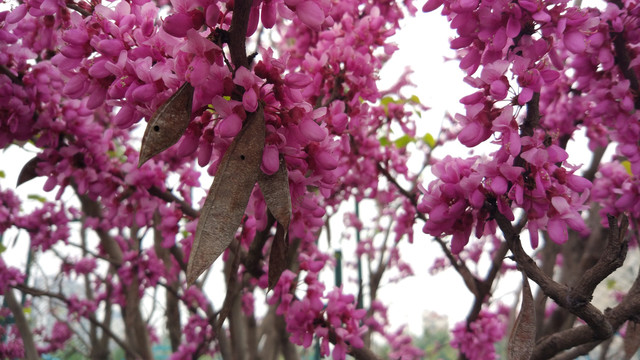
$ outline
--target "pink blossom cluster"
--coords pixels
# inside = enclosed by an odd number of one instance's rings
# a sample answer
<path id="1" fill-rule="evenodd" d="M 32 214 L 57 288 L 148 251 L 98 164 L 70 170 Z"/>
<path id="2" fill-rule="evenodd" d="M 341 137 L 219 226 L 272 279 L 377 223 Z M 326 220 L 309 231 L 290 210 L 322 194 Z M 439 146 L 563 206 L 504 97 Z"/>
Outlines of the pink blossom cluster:
<path id="1" fill-rule="evenodd" d="M 179 346 L 178 350 L 171 355 L 170 359 L 173 360 L 188 359 L 192 358 L 192 354 L 197 351 L 198 344 L 203 344 L 212 333 L 211 324 L 203 317 L 196 315 L 192 315 L 186 322 L 183 330 L 185 338 L 185 341 Z"/>
<path id="2" fill-rule="evenodd" d="M 626 167 L 619 162 L 613 162 L 604 164 L 600 167 L 598 176 L 594 181 L 592 196 L 593 200 L 599 202 L 603 208 L 599 211 L 602 215 L 602 224 L 608 226 L 605 215 L 609 214 L 613 216 L 617 216 L 625 213 L 635 217 L 640 215 L 640 205 L 638 201 L 640 194 L 640 188 L 637 176 L 631 174 L 630 164 Z"/>
<path id="3" fill-rule="evenodd" d="M 16 226 L 25 230 L 29 233 L 31 240 L 31 248 L 38 249 L 45 251 L 50 248 L 59 241 L 66 242 L 69 237 L 69 226 L 68 228 L 69 216 L 64 209 L 56 209 L 57 203 L 45 202 L 42 207 L 35 210 L 29 214 L 21 217 L 15 223 Z"/>
<path id="4" fill-rule="evenodd" d="M 23 274 L 21 270 L 15 267 L 8 266 L 2 258 L 0 258 L 0 294 L 3 294 L 7 291 L 11 291 L 10 288 L 11 287 L 24 282 L 25 275 Z"/>
<path id="5" fill-rule="evenodd" d="M 119 280 L 129 286 L 134 279 L 140 282 L 139 286 L 143 286 L 145 288 L 153 288 L 157 286 L 159 280 L 163 277 L 170 277 L 166 273 L 166 268 L 161 260 L 156 256 L 155 252 L 150 251 L 146 251 L 140 254 L 134 251 L 129 251 L 124 254 L 123 262 L 118 269 Z"/>
<path id="6" fill-rule="evenodd" d="M 38 347 L 38 352 L 41 354 L 45 354 L 55 352 L 64 348 L 67 342 L 73 334 L 70 328 L 67 323 L 60 321 L 56 321 L 53 325 L 49 333 L 44 337 L 43 341 L 46 345 Z"/>
<path id="7" fill-rule="evenodd" d="M 497 312 L 493 312 L 486 310 L 482 310 L 476 320 L 468 324 L 464 321 L 455 325 L 452 331 L 453 335 L 451 342 L 451 346 L 457 349 L 470 360 L 491 360 L 498 359 L 495 348 L 495 344 L 503 338 L 507 329 L 508 313 L 508 309 L 504 308 Z"/>
<path id="8" fill-rule="evenodd" d="M 567 158 L 567 153 L 557 145 L 545 146 L 542 136 L 522 138 L 521 149 L 510 154 L 502 150 L 495 152 L 490 160 L 477 157 L 465 159 L 447 157 L 433 165 L 432 171 L 438 178 L 423 190 L 424 195 L 418 207 L 419 211 L 429 214 L 429 218 L 423 229 L 427 233 L 435 236 L 452 235 L 451 247 L 454 253 L 459 253 L 468 242 L 472 232 L 477 237 L 494 234 L 496 230 L 496 224 L 490 217 L 490 207 L 493 201 L 500 213 L 510 220 L 514 220 L 512 206 L 519 206 L 528 212 L 528 225 L 532 246 L 536 247 L 538 243 L 538 229 L 546 229 L 554 242 L 563 243 L 568 239 L 567 226 L 581 233 L 587 233 L 588 229 L 579 213 L 589 194 L 590 182 L 574 173 L 576 169 L 568 170 L 555 164 L 562 164 Z M 516 155 L 520 161 L 520 166 L 510 165 L 516 163 Z"/>
<path id="9" fill-rule="evenodd" d="M 96 270 L 97 262 L 95 258 L 91 257 L 86 257 L 75 260 L 77 259 L 68 258 L 62 263 L 60 271 L 68 275 L 73 271 L 77 275 L 87 275 L 92 273 Z"/>
<path id="10" fill-rule="evenodd" d="M 460 99 L 467 112 L 455 116 L 462 128 L 458 135 L 459 142 L 472 148 L 492 137 L 500 149 L 487 158 L 455 159 L 449 156 L 433 166 L 433 172 L 439 179 L 428 185 L 419 209 L 430 217 L 423 231 L 435 236 L 452 235 L 452 249 L 454 253 L 460 252 L 473 232 L 478 237 L 495 233 L 495 227 L 489 219 L 490 208 L 495 205 L 501 214 L 512 221 L 514 208 L 526 210 L 532 247 L 538 246 L 538 230 L 548 230 L 551 240 L 561 243 L 567 240 L 569 227 L 583 234 L 589 232 L 580 214 L 589 195 L 590 182 L 575 173 L 577 169 L 566 162 L 567 154 L 563 148 L 571 135 L 585 126 L 593 148 L 606 145 L 608 139 L 618 142 L 618 152 L 629 159 L 632 170 L 637 167 L 639 126 L 634 108 L 634 92 L 624 72 L 614 61 L 620 51 L 614 43 L 614 34 L 626 32 L 631 43 L 637 42 L 637 13 L 635 2 L 624 3 L 622 9 L 610 2 L 604 11 L 572 8 L 564 1 L 551 3 L 491 1 L 453 1 L 429 0 L 422 11 L 432 11 L 442 6 L 458 36 L 451 41 L 451 47 L 458 50 L 461 68 L 467 71 L 466 82 L 479 91 Z M 574 121 L 566 121 L 566 113 L 578 114 Z M 634 58 L 635 48 L 631 47 L 627 56 Z M 631 62 L 630 67 L 637 70 L 638 62 Z"/>
<path id="11" fill-rule="evenodd" d="M 46 251 L 59 242 L 66 242 L 69 237 L 69 219 L 75 211 L 71 209 L 68 210 L 53 202 L 44 202 L 41 207 L 34 209 L 31 213 L 23 214 L 20 208 L 22 204 L 20 200 L 12 190 L 0 190 L 0 234 L 11 228 L 27 231 L 30 239 L 30 246 L 35 250 Z M 16 285 L 16 280 L 22 280 L 24 276 L 20 275 L 18 269 L 11 267 L 7 267 L 2 259 L 0 259 L 1 266 L 3 269 L 0 284 L 0 291 L 4 291 L 7 285 Z"/>
<path id="12" fill-rule="evenodd" d="M 5 338 L 7 341 L 0 342 L 0 357 L 8 359 L 18 358 L 22 358 L 25 356 L 23 342 L 18 329 L 14 324 L 13 325 L 0 327 L 0 338 Z M 11 313 L 8 308 L 0 308 L 0 316 L 7 319 Z"/>
<path id="13" fill-rule="evenodd" d="M 13 191 L 9 190 L 4 190 L 0 189 L 0 232 L 4 233 L 8 229 L 14 226 L 15 222 L 20 216 L 20 210 L 21 202 L 17 195 Z"/>
<path id="14" fill-rule="evenodd" d="M 389 358 L 394 359 L 408 360 L 417 359 L 424 359 L 424 351 L 412 345 L 412 338 L 404 330 L 404 328 L 400 328 L 394 332 L 390 332 L 385 336 L 392 350 L 389 354 Z"/>
<path id="15" fill-rule="evenodd" d="M 287 330 L 290 334 L 290 339 L 293 343 L 307 347 L 311 346 L 315 335 L 320 339 L 321 355 L 325 356 L 332 355 L 334 359 L 344 359 L 350 345 L 360 349 L 363 345 L 362 334 L 368 329 L 360 324 L 360 320 L 365 316 L 366 310 L 355 308 L 354 296 L 349 294 L 343 294 L 341 288 L 336 288 L 324 295 L 324 285 L 318 281 L 316 274 L 310 273 L 305 276 L 304 282 L 307 287 L 305 295 L 302 299 L 296 301 L 291 291 L 296 275 L 290 271 L 286 270 L 281 277 L 268 303 L 273 303 L 281 298 L 280 304 L 277 309 L 277 314 L 283 314 L 287 322 Z M 330 335 L 336 338 L 332 351 L 330 350 L 329 341 Z"/>

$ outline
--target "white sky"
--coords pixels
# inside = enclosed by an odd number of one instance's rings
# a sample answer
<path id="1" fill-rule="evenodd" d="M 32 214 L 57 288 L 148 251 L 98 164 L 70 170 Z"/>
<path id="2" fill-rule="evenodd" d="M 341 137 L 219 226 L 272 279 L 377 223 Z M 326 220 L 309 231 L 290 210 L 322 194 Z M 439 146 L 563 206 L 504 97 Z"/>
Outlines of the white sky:
<path id="1" fill-rule="evenodd" d="M 381 71 L 379 86 L 382 89 L 388 88 L 408 64 L 414 71 L 410 78 L 417 86 L 413 91 L 430 110 L 423 113 L 418 126 L 418 136 L 428 132 L 436 136 L 446 112 L 454 113 L 465 111 L 458 99 L 474 91 L 462 81 L 464 74 L 459 68 L 457 61 L 445 61 L 445 57 L 452 58 L 455 52 L 449 48 L 449 38 L 456 34 L 449 28 L 447 20 L 437 11 L 425 14 L 419 11 L 415 18 L 404 19 L 404 27 L 394 36 L 399 49 Z M 439 245 L 421 231 L 422 223 L 415 227 L 415 236 L 413 245 L 404 241 L 400 247 L 401 255 L 413 268 L 415 275 L 396 284 L 389 284 L 380 289 L 380 299 L 389 304 L 389 317 L 393 325 L 398 326 L 408 323 L 408 328 L 412 333 L 422 334 L 422 316 L 424 312 L 433 311 L 448 317 L 450 326 L 465 318 L 473 303 L 473 297 L 455 271 L 450 269 L 432 276 L 428 271 L 434 259 L 443 255 Z M 461 146 L 457 155 L 466 156 L 467 149 Z M 435 152 L 436 157 L 442 157 L 446 154 Z M 430 175 L 430 170 L 426 169 L 425 175 Z"/>

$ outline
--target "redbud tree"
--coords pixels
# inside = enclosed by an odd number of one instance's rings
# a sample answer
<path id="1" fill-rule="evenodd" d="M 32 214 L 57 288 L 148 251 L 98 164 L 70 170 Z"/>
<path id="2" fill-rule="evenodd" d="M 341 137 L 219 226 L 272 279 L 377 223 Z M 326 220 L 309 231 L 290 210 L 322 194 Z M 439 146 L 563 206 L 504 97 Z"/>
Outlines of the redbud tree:
<path id="1" fill-rule="evenodd" d="M 606 355 L 612 337 L 623 334 L 627 359 L 638 349 L 640 280 L 611 294 L 615 304 L 606 309 L 593 305 L 593 291 L 625 261 L 628 247 L 636 245 L 640 207 L 640 82 L 640 7 L 636 0 L 611 0 L 590 8 L 563 0 L 429 0 L 424 3 L 374 0 L 156 0 L 27 0 L 7 3 L 0 15 L 0 147 L 30 154 L 26 159 L 2 157 L 2 168 L 21 160 L 17 185 L 41 181 L 43 194 L 26 198 L 18 188 L 0 188 L 0 230 L 3 234 L 0 258 L 0 358 L 33 358 L 72 350 L 90 359 L 107 359 L 118 349 L 128 359 L 152 359 L 154 344 L 167 343 L 173 360 L 218 356 L 224 359 L 299 359 L 302 353 L 338 358 L 379 359 L 375 344 L 386 344 L 391 359 L 418 359 L 425 355 L 402 330 L 392 327 L 377 293 L 382 285 L 411 276 L 413 265 L 404 261 L 398 244 L 414 242 L 414 228 L 423 230 L 419 241 L 435 241 L 442 250 L 432 269 L 454 268 L 473 297 L 466 320 L 454 326 L 451 343 L 463 359 L 496 359 L 496 342 L 506 341 L 508 359 L 572 359 L 597 347 Z M 405 16 L 424 16 L 419 10 L 445 15 L 456 35 L 449 41 L 461 70 L 459 79 L 474 89 L 459 100 L 465 110 L 445 120 L 438 134 L 418 133 L 429 107 L 403 90 L 415 82 L 438 86 L 404 72 L 390 89 L 378 88 L 379 71 L 397 49 L 390 37 L 400 30 Z M 352 268 L 344 268 L 328 220 L 343 215 L 345 230 L 357 236 L 341 240 L 355 243 Z M 522 273 L 518 307 L 492 296 L 497 283 L 509 272 Z M 568 146 L 591 157 L 584 167 L 569 160 Z M 451 144 L 491 150 L 458 157 Z M 415 289 L 415 296 L 447 296 L 447 289 Z M 422 166 L 406 165 L 417 158 Z"/>

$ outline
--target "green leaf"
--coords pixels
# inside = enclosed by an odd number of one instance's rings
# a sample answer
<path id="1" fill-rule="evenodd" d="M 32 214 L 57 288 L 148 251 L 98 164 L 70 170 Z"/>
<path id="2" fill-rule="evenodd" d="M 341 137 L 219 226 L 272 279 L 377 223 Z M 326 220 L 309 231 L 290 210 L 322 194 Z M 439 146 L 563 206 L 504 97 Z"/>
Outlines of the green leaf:
<path id="1" fill-rule="evenodd" d="M 24 306 L 23 311 L 26 314 L 30 314 L 32 310 L 32 308 L 30 307 L 25 307 Z"/>
<path id="2" fill-rule="evenodd" d="M 385 106 L 385 108 L 387 107 L 389 103 L 393 103 L 397 102 L 391 97 L 388 96 L 384 97 L 380 100 L 381 104 L 381 105 Z"/>
<path id="3" fill-rule="evenodd" d="M 38 201 L 42 203 L 44 203 L 48 200 L 46 198 L 40 195 L 34 194 L 30 194 L 26 197 L 29 199 Z"/>
<path id="4" fill-rule="evenodd" d="M 416 104 L 421 104 L 419 97 L 417 95 L 413 95 L 409 98 L 409 102 L 410 101 Z"/>
<path id="5" fill-rule="evenodd" d="M 384 109 L 386 115 L 388 116 L 388 107 L 389 103 L 396 103 L 398 102 L 391 97 L 387 96 L 381 99 L 380 102 Z"/>
<path id="6" fill-rule="evenodd" d="M 395 144 L 397 148 L 402 148 L 406 147 L 409 143 L 413 142 L 416 140 L 414 138 L 408 135 L 403 135 L 403 136 L 395 140 L 394 143 Z"/>
<path id="7" fill-rule="evenodd" d="M 626 160 L 625 160 L 621 162 L 621 165 L 625 168 L 629 175 L 633 176 L 632 170 L 631 169 L 631 165 L 630 161 Z"/>
<path id="8" fill-rule="evenodd" d="M 0 178 L 5 178 L 6 175 L 4 171 L 0 170 Z"/>
<path id="9" fill-rule="evenodd" d="M 390 145 L 391 144 L 388 138 L 384 137 L 380 138 L 379 137 L 379 142 L 381 146 L 386 147 Z"/>
<path id="10" fill-rule="evenodd" d="M 7 250 L 7 247 L 5 246 L 1 243 L 0 244 L 0 254 Z"/>
<path id="11" fill-rule="evenodd" d="M 422 139 L 429 147 L 433 149 L 436 146 L 436 142 L 432 135 L 429 133 L 428 133 L 424 135 Z"/>

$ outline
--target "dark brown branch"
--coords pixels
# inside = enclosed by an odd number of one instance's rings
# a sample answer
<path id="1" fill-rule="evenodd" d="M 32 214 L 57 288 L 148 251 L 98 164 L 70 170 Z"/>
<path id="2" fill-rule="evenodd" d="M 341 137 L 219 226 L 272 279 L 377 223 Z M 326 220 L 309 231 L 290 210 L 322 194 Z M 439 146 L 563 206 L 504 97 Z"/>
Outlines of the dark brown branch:
<path id="1" fill-rule="evenodd" d="M 589 352 L 601 343 L 601 341 L 594 341 L 576 347 L 570 350 L 563 353 L 557 355 L 549 360 L 573 360 L 579 357 L 579 356 L 588 354 Z"/>
<path id="2" fill-rule="evenodd" d="M 608 218 L 609 226 L 609 230 L 607 238 L 607 246 L 597 263 L 586 271 L 580 278 L 576 286 L 569 293 L 569 302 L 590 301 L 596 286 L 623 264 L 626 257 L 628 246 L 628 242 L 625 235 L 629 225 L 627 216 L 623 216 L 620 226 L 618 226 L 617 221 L 614 217 L 609 215 Z"/>
<path id="3" fill-rule="evenodd" d="M 129 355 L 133 356 L 137 356 L 135 352 L 130 348 L 128 344 L 118 337 L 110 328 L 105 326 L 94 317 L 96 316 L 92 314 L 87 317 L 84 317 L 88 320 L 94 325 L 100 328 L 106 334 L 112 339 Z M 66 303 L 69 302 L 67 298 L 61 294 L 57 293 L 54 293 L 37 289 L 28 287 L 23 285 L 17 285 L 15 288 L 20 291 L 28 294 L 34 296 L 40 296 L 52 298 L 59 300 Z"/>
<path id="4" fill-rule="evenodd" d="M 589 325 L 583 325 L 556 333 L 540 340 L 537 344 L 533 354 L 530 360 L 543 360 L 548 359 L 563 350 L 591 342 L 595 339 L 599 339 L 597 335 Z M 635 279 L 634 283 L 627 294 L 617 306 L 607 311 L 604 320 L 615 330 L 619 329 L 626 321 L 635 318 L 640 311 L 640 276 Z"/>
<path id="5" fill-rule="evenodd" d="M 234 239 L 230 247 L 236 251 L 230 251 L 229 256 L 224 265 L 224 270 L 226 279 L 227 289 L 223 305 L 219 313 L 215 328 L 215 333 L 218 334 L 222 328 L 224 322 L 230 314 L 233 304 L 241 291 L 242 285 L 238 280 L 239 252 L 240 245 L 238 241 Z"/>
<path id="6" fill-rule="evenodd" d="M 243 257 L 242 261 L 247 272 L 257 279 L 258 278 L 263 275 L 264 271 L 262 270 L 261 261 L 263 258 L 263 249 L 270 234 L 275 221 L 275 219 L 272 214 L 268 212 L 267 224 L 264 230 L 257 233 L 250 246 L 248 253 Z"/>
<path id="7" fill-rule="evenodd" d="M 408 191 L 402 187 L 390 173 L 379 163 L 376 164 L 378 170 L 389 182 L 393 184 L 400 193 L 408 199 L 409 199 L 413 206 L 416 207 L 417 205 L 417 194 L 413 193 L 413 194 Z"/>
<path id="8" fill-rule="evenodd" d="M 467 318 L 467 324 L 469 324 L 477 319 L 479 315 L 486 298 L 490 293 L 494 281 L 499 272 L 509 248 L 507 242 L 502 242 L 493 257 L 491 267 L 484 280 L 480 281 L 476 281 L 477 285 L 477 294 L 474 294 L 475 298 L 473 306 Z"/>
<path id="9" fill-rule="evenodd" d="M 533 95 L 532 99 L 526 104 L 527 108 L 527 113 L 523 123 L 520 129 L 520 136 L 533 136 L 535 127 L 538 127 L 540 119 L 540 113 L 539 106 L 540 94 L 536 92 Z"/>
<path id="10" fill-rule="evenodd" d="M 592 159 L 589 168 L 584 171 L 583 176 L 586 180 L 593 181 L 597 172 L 603 156 L 606 150 L 606 147 L 598 147 L 594 150 Z"/>
<path id="11" fill-rule="evenodd" d="M 352 356 L 357 360 L 380 360 L 380 358 L 369 349 L 365 347 L 360 348 L 356 348 L 352 346 L 348 345 L 347 353 Z M 331 327 L 329 333 L 329 341 L 333 344 L 337 344 L 337 337 L 335 332 Z"/>
<path id="12" fill-rule="evenodd" d="M 31 330 L 27 321 L 22 307 L 16 298 L 11 287 L 4 292 L 4 297 L 8 307 L 12 313 L 15 320 L 15 323 L 21 336 L 25 353 L 25 359 L 30 360 L 36 360 L 39 358 Z"/>
<path id="13" fill-rule="evenodd" d="M 171 191 L 162 191 L 154 186 L 148 189 L 149 194 L 168 202 L 173 202 L 179 205 L 181 211 L 186 215 L 193 219 L 198 218 L 199 216 L 199 211 L 195 210 L 190 204 L 174 195 Z"/>
<path id="14" fill-rule="evenodd" d="M 532 258 L 528 256 L 522 247 L 520 242 L 519 235 L 508 220 L 494 207 L 491 212 L 504 235 L 514 256 L 516 261 L 529 278 L 538 284 L 542 290 L 560 306 L 568 310 L 585 321 L 593 331 L 594 339 L 605 339 L 613 334 L 613 329 L 610 323 L 605 318 L 601 311 L 588 302 L 575 301 L 571 301 L 570 291 L 567 287 L 556 282 L 548 276 L 540 269 Z"/>
<path id="15" fill-rule="evenodd" d="M 24 84 L 23 83 L 20 77 L 16 75 L 9 69 L 5 66 L 4 65 L 0 65 L 0 74 L 2 74 L 6 75 L 10 79 L 12 83 L 22 86 Z"/>
<path id="16" fill-rule="evenodd" d="M 249 64 L 246 52 L 246 35 L 248 27 L 248 23 L 251 6 L 253 2 L 252 0 L 237 0 L 234 2 L 233 15 L 229 32 L 230 40 L 229 49 L 232 62 L 236 69 L 242 66 L 249 68 Z"/>
<path id="17" fill-rule="evenodd" d="M 434 240 L 439 244 L 447 258 L 456 271 L 460 274 L 467 288 L 476 296 L 478 295 L 478 285 L 479 281 L 470 271 L 466 266 L 464 262 L 459 262 L 449 249 L 444 241 L 438 237 L 434 237 Z M 400 185 L 393 177 L 382 165 L 378 163 L 377 166 L 378 171 L 391 183 L 395 186 L 397 190 L 411 202 L 414 207 L 417 207 L 417 196 L 409 192 Z M 426 222 L 427 220 L 424 214 L 417 212 L 417 217 Z"/>
<path id="18" fill-rule="evenodd" d="M 66 3 L 67 8 L 68 8 L 73 10 L 77 12 L 83 16 L 83 17 L 87 17 L 92 15 L 92 13 L 85 9 L 81 7 L 77 4 L 71 1 L 70 1 Z"/>
<path id="19" fill-rule="evenodd" d="M 432 238 L 439 244 L 442 250 L 449 261 L 453 267 L 459 274 L 462 278 L 465 284 L 471 293 L 477 298 L 479 294 L 478 289 L 479 281 L 471 272 L 466 266 L 465 262 L 459 262 L 456 258 L 451 252 L 444 241 L 438 237 Z"/>
<path id="20" fill-rule="evenodd" d="M 123 253 L 117 242 L 105 231 L 98 228 L 95 231 L 99 238 L 103 249 L 109 257 L 109 260 L 119 264 L 123 262 Z M 98 218 L 102 218 L 102 211 L 100 205 L 97 201 L 90 199 L 88 196 L 80 194 L 75 186 L 73 186 L 80 201 L 82 210 L 87 216 Z"/>
<path id="21" fill-rule="evenodd" d="M 177 351 L 181 341 L 181 323 L 179 303 L 179 297 L 175 295 L 180 287 L 180 283 L 177 277 L 166 284 L 174 291 L 165 291 L 166 310 L 165 312 L 166 322 L 165 326 L 168 333 L 172 351 Z M 163 238 L 162 232 L 158 228 L 161 222 L 160 213 L 156 211 L 153 217 L 153 229 L 154 249 L 158 257 L 163 261 L 165 268 L 171 272 L 173 265 L 170 258 L 171 254 L 170 251 L 162 246 Z"/>

